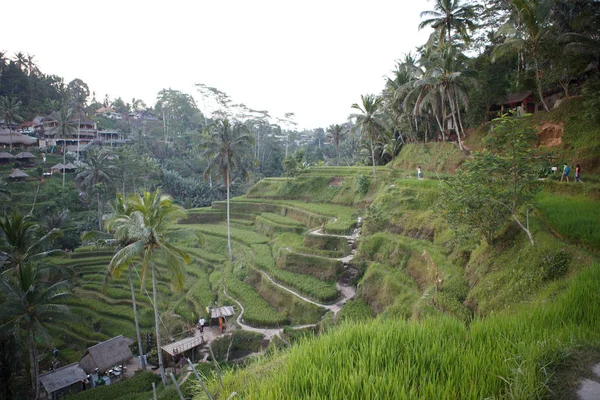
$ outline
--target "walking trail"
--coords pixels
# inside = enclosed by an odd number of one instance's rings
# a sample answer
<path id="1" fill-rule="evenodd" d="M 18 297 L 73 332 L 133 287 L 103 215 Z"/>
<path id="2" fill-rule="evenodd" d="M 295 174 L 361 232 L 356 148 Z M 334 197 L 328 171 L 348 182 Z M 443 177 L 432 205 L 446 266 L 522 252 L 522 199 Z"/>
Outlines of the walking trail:
<path id="1" fill-rule="evenodd" d="M 329 305 L 318 303 L 273 280 L 265 271 L 260 271 L 270 282 L 304 301 L 325 309 L 334 313 L 334 315 L 338 313 L 346 302 L 355 296 L 356 291 L 352 286 L 341 279 L 335 284 L 340 293 L 340 298 L 336 303 Z M 283 332 L 283 328 L 257 328 L 244 324 L 243 320 L 244 308 L 241 303 L 227 293 L 225 287 L 223 289 L 224 294 L 237 304 L 241 309 L 236 321 L 242 330 L 259 333 L 264 335 L 266 339 L 271 339 L 275 336 L 279 336 Z M 348 268 L 348 266 L 355 256 L 356 252 L 355 245 L 360 233 L 360 229 L 355 229 L 352 235 L 331 235 L 322 233 L 322 228 L 318 228 L 310 232 L 310 234 L 329 236 L 343 237 L 347 239 L 351 249 L 351 254 L 345 257 L 335 259 L 343 262 L 344 268 Z M 315 326 L 318 324 L 301 325 L 291 326 L 292 329 L 302 329 Z"/>

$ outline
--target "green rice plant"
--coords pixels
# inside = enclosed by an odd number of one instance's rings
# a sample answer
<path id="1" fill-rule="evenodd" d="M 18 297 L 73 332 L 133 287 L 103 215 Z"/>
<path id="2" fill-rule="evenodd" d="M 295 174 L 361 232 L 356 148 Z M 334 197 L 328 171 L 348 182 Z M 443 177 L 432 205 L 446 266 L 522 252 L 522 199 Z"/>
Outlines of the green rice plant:
<path id="1" fill-rule="evenodd" d="M 295 325 L 317 323 L 325 312 L 325 310 L 302 300 L 296 296 L 275 285 L 266 277 L 257 270 L 252 267 L 248 267 L 248 273 L 246 281 L 253 286 L 259 295 L 278 311 L 288 316 L 290 323 Z"/>
<path id="2" fill-rule="evenodd" d="M 270 249 L 267 245 L 252 245 L 252 249 L 254 256 L 254 265 L 258 268 L 266 271 L 273 280 L 283 285 L 292 289 L 309 298 L 318 302 L 329 303 L 337 299 L 339 295 L 335 282 L 331 282 L 323 281 L 310 275 L 299 274 L 277 268 Z"/>
<path id="3" fill-rule="evenodd" d="M 346 238 L 338 236 L 319 235 L 307 234 L 304 238 L 303 243 L 305 247 L 314 248 L 322 250 L 326 250 L 336 252 L 341 256 L 345 256 L 350 254 L 350 247 Z"/>
<path id="4" fill-rule="evenodd" d="M 302 235 L 291 233 L 284 233 L 274 238 L 271 243 L 274 255 L 278 255 L 282 249 L 286 249 L 288 248 L 294 251 L 294 252 L 330 258 L 339 258 L 350 253 L 348 247 L 348 253 L 345 254 L 339 251 L 329 250 L 323 250 L 318 247 L 320 246 L 310 246 L 304 244 L 304 236 Z M 342 237 L 335 237 L 340 239 L 347 244 L 347 239 Z M 325 235 L 313 235 L 321 237 L 322 236 L 329 237 Z"/>
<path id="5" fill-rule="evenodd" d="M 334 281 L 342 269 L 342 261 L 331 259 L 323 257 L 300 254 L 288 251 L 284 249 L 280 253 L 277 262 L 277 266 L 282 269 L 302 274 L 311 275 L 321 280 L 328 281 Z"/>
<path id="6" fill-rule="evenodd" d="M 223 378 L 223 388 L 215 381 L 208 382 L 209 389 L 219 396 L 236 391 L 240 397 L 265 399 L 296 398 L 357 399 L 370 398 L 418 399 L 543 398 L 549 396 L 548 387 L 555 369 L 561 364 L 568 349 L 577 346 L 589 346 L 597 342 L 597 332 L 600 327 L 600 311 L 597 306 L 600 296 L 600 266 L 596 263 L 571 282 L 568 289 L 552 302 L 510 312 L 499 313 L 485 319 L 475 321 L 467 326 L 448 316 L 429 317 L 419 321 L 407 321 L 399 319 L 380 319 L 365 323 L 347 323 L 316 338 L 304 338 L 300 344 L 250 365 L 244 370 L 227 372 Z"/>
<path id="7" fill-rule="evenodd" d="M 255 225 L 258 232 L 267 236 L 273 236 L 274 234 L 287 232 L 300 233 L 305 232 L 306 226 L 292 219 L 268 213 L 264 213 L 255 218 Z"/>
<path id="8" fill-rule="evenodd" d="M 260 243 L 266 243 L 270 240 L 268 238 L 255 232 L 248 230 L 237 228 L 231 228 L 231 236 L 232 240 L 248 245 Z M 227 238 L 227 227 L 223 225 L 218 225 L 202 224 L 204 225 L 189 224 L 188 226 L 202 233 L 207 236 L 214 236 L 220 238 Z"/>
<path id="9" fill-rule="evenodd" d="M 551 227 L 559 233 L 575 243 L 584 245 L 596 249 L 600 248 L 600 202 L 583 196 L 573 196 L 559 195 L 542 192 L 536 198 L 537 205 Z"/>

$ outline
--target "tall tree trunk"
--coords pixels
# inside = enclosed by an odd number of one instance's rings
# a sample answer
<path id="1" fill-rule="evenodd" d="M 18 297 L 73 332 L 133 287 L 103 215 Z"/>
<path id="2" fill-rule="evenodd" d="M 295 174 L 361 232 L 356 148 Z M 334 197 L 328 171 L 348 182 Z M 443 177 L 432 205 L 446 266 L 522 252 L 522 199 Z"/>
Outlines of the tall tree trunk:
<path id="1" fill-rule="evenodd" d="M 339 141 L 340 140 L 336 141 L 336 151 L 337 157 L 336 166 L 339 166 Z"/>
<path id="2" fill-rule="evenodd" d="M 227 230 L 228 248 L 230 260 L 233 261 L 233 257 L 231 241 L 230 228 L 230 179 L 229 175 L 230 173 L 229 169 L 227 169 L 226 174 L 226 193 L 227 199 L 226 203 L 227 209 Z"/>
<path id="3" fill-rule="evenodd" d="M 141 366 L 142 370 L 146 370 L 146 363 L 144 357 L 142 346 L 141 332 L 140 331 L 138 313 L 136 300 L 135 295 L 135 291 L 133 283 L 132 274 L 132 269 L 130 264 L 128 267 L 130 288 L 131 290 L 133 307 L 134 315 L 134 320 L 138 345 L 138 349 L 139 353 Z"/>
<path id="4" fill-rule="evenodd" d="M 10 126 L 10 122 L 8 122 L 9 128 L 9 150 L 12 154 L 13 148 L 12 131 L 12 130 Z"/>
<path id="5" fill-rule="evenodd" d="M 456 135 L 458 140 L 459 148 L 464 151 L 464 147 L 461 140 L 461 136 L 457 129 L 458 126 L 457 121 L 455 114 L 455 108 L 449 91 L 446 91 L 450 105 L 451 111 L 451 115 L 453 120 L 453 124 L 458 134 Z"/>
<path id="6" fill-rule="evenodd" d="M 374 147 L 372 133 L 371 131 L 370 139 L 370 143 L 372 159 L 373 173 L 373 180 L 376 181 L 376 171 L 375 158 Z"/>
<path id="7" fill-rule="evenodd" d="M 462 132 L 464 138 L 466 138 L 466 134 L 464 130 L 460 113 L 460 110 L 456 93 L 454 90 L 452 90 L 455 104 L 457 116 L 461 132 Z"/>
<path id="8" fill-rule="evenodd" d="M 536 72 L 536 81 L 537 85 L 538 93 L 540 97 L 540 101 L 541 101 L 546 111 L 550 111 L 543 97 L 541 86 L 540 73 L 538 61 L 537 51 L 534 51 L 533 53 Z"/>
<path id="9" fill-rule="evenodd" d="M 38 180 L 37 190 L 36 191 L 33 202 L 32 207 L 32 208 L 29 213 L 29 215 L 33 215 L 33 214 L 37 200 L 41 184 L 41 176 Z"/>
<path id="10" fill-rule="evenodd" d="M 102 214 L 100 196 L 99 190 L 98 188 L 96 189 L 97 193 L 97 197 L 98 211 L 98 215 L 99 231 L 102 231 Z"/>
<path id="11" fill-rule="evenodd" d="M 65 170 L 64 166 L 66 163 L 66 141 L 67 140 L 63 139 L 63 165 L 62 172 L 63 170 L 62 182 L 62 186 L 64 189 L 65 183 Z"/>
<path id="12" fill-rule="evenodd" d="M 444 128 L 440 121 L 439 117 L 436 112 L 434 112 L 434 116 L 435 118 L 439 128 L 440 128 L 442 136 L 442 140 L 445 141 L 445 135 Z"/>
<path id="13" fill-rule="evenodd" d="M 151 262 L 153 289 L 154 315 L 155 313 L 155 330 L 159 368 L 163 385 L 166 387 L 168 383 L 164 368 L 162 353 L 161 339 L 160 332 L 160 324 L 158 305 L 157 286 L 156 273 L 155 271 L 156 267 L 154 264 L 154 257 L 152 253 L 151 258 Z"/>
<path id="14" fill-rule="evenodd" d="M 39 397 L 39 368 L 37 360 L 37 350 L 35 342 L 35 335 L 34 331 L 32 327 L 27 327 L 27 344 L 29 348 L 30 369 L 32 388 L 34 395 L 34 399 L 37 400 Z"/>

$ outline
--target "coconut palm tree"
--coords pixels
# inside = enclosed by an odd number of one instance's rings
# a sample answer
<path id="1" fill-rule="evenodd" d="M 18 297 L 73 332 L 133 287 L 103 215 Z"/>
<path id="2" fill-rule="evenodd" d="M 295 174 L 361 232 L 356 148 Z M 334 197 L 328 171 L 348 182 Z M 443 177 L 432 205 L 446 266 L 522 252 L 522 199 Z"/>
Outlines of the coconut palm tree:
<path id="1" fill-rule="evenodd" d="M 442 123 L 445 124 L 445 105 L 448 104 L 454 127 L 457 133 L 458 144 L 461 150 L 466 150 L 460 137 L 465 135 L 460 114 L 460 105 L 467 106 L 466 87 L 466 83 L 471 72 L 466 68 L 465 57 L 455 46 L 445 45 L 439 47 L 436 51 L 430 52 L 427 57 L 422 57 L 423 65 L 427 68 L 423 77 L 417 84 L 425 89 L 431 97 L 424 100 L 431 106 L 434 113 L 440 106 L 442 114 Z M 435 117 L 440 125 L 439 118 L 436 113 Z"/>
<path id="2" fill-rule="evenodd" d="M 368 140 L 370 145 L 371 155 L 373 170 L 373 177 L 376 181 L 376 171 L 375 148 L 374 144 L 379 134 L 385 130 L 380 111 L 382 103 L 382 97 L 369 94 L 365 95 L 361 95 L 361 104 L 353 103 L 352 108 L 360 111 L 360 114 L 351 114 L 349 118 L 351 119 L 355 119 L 356 127 L 360 129 L 361 140 Z"/>
<path id="3" fill-rule="evenodd" d="M 131 215 L 131 210 L 128 206 L 122 194 L 117 193 L 116 198 L 112 206 L 112 211 L 104 222 L 104 226 L 107 231 L 113 233 L 117 241 L 119 249 L 122 249 L 131 244 L 133 239 L 129 237 L 127 226 Z M 146 370 L 146 363 L 143 354 L 141 334 L 139 324 L 138 310 L 132 276 L 132 268 L 133 260 L 129 260 L 126 263 L 115 265 L 113 269 L 108 269 L 105 279 L 105 284 L 111 276 L 118 278 L 123 268 L 127 268 L 132 300 L 138 348 L 142 369 Z"/>
<path id="4" fill-rule="evenodd" d="M 243 159 L 248 150 L 252 148 L 253 140 L 246 126 L 240 123 L 231 124 L 226 118 L 222 120 L 218 120 L 208 126 L 205 130 L 205 136 L 200 147 L 204 149 L 204 154 L 209 161 L 204 173 L 205 177 L 209 176 L 215 171 L 223 177 L 226 188 L 227 223 L 228 237 L 228 248 L 230 260 L 233 260 L 233 256 L 230 231 L 230 193 L 231 175 L 233 170 L 238 169 L 245 176 L 247 172 Z"/>
<path id="5" fill-rule="evenodd" d="M 102 230 L 102 204 L 100 194 L 102 184 L 111 180 L 111 175 L 114 169 L 114 166 L 110 164 L 110 154 L 100 148 L 88 151 L 86 160 L 83 164 L 83 170 L 76 176 L 76 180 L 87 193 L 95 193 L 97 198 L 99 230 Z"/>
<path id="6" fill-rule="evenodd" d="M 473 31 L 477 25 L 472 21 L 477 18 L 480 6 L 467 4 L 461 4 L 461 0 L 436 0 L 433 10 L 425 11 L 421 12 L 420 17 L 432 17 L 423 21 L 418 25 L 420 29 L 430 26 L 438 32 L 440 45 L 447 40 L 447 44 L 452 44 L 452 33 L 453 29 L 467 44 L 469 40 L 469 31 Z"/>
<path id="7" fill-rule="evenodd" d="M 6 96 L 2 96 L 0 99 L 0 118 L 4 119 L 4 123 L 8 126 L 9 130 L 10 141 L 9 148 L 11 153 L 13 149 L 12 136 L 12 128 L 11 123 L 19 123 L 23 121 L 23 117 L 19 113 L 22 102 L 16 98 L 10 98 Z"/>
<path id="8" fill-rule="evenodd" d="M 142 195 L 134 194 L 127 197 L 126 202 L 127 210 L 131 212 L 128 218 L 123 218 L 110 225 L 118 233 L 117 237 L 128 237 L 129 244 L 117 251 L 110 263 L 108 269 L 109 273 L 138 260 L 141 266 L 141 283 L 143 288 L 148 272 L 151 272 L 153 292 L 153 303 L 155 319 L 155 332 L 157 344 L 158 361 L 162 379 L 165 386 L 167 382 L 163 363 L 160 332 L 156 273 L 158 268 L 155 257 L 161 257 L 174 275 L 176 285 L 180 288 L 183 286 L 184 267 L 190 260 L 189 254 L 172 244 L 172 234 L 169 230 L 169 223 L 186 216 L 185 210 L 174 203 L 172 198 L 157 191 L 150 193 L 145 191 Z"/>
<path id="9" fill-rule="evenodd" d="M 345 133 L 344 127 L 337 124 L 331 125 L 327 128 L 327 135 L 328 139 L 332 141 L 335 145 L 336 149 L 336 154 L 337 158 L 336 165 L 339 166 L 339 144 L 346 132 Z"/>
<path id="10" fill-rule="evenodd" d="M 61 234 L 59 229 L 53 229 L 40 236 L 39 231 L 39 226 L 31 220 L 29 216 L 24 216 L 15 211 L 8 215 L 4 215 L 0 220 L 0 253 L 6 260 L 2 269 L 21 269 L 27 264 L 38 260 L 60 250 L 46 250 L 48 242 Z"/>
<path id="11" fill-rule="evenodd" d="M 548 3 L 540 0 L 509 0 L 516 13 L 514 18 L 517 22 L 517 27 L 514 26 L 514 21 L 510 21 L 503 28 L 507 35 L 505 41 L 494 49 L 494 56 L 498 56 L 504 53 L 517 51 L 519 52 L 523 51 L 528 52 L 533 59 L 535 69 L 536 85 L 540 100 L 546 111 L 550 111 L 543 97 L 541 82 L 541 77 L 542 73 L 540 67 L 539 53 L 549 31 L 549 17 L 551 10 Z"/>
<path id="12" fill-rule="evenodd" d="M 40 269 L 30 263 L 26 263 L 13 274 L 3 274 L 0 281 L 4 299 L 0 308 L 0 319 L 2 323 L 0 329 L 11 328 L 16 336 L 24 331 L 28 350 L 32 389 L 34 394 L 33 399 L 39 399 L 39 369 L 36 343 L 39 331 L 44 331 L 44 324 L 51 319 L 63 318 L 69 314 L 69 308 L 61 302 L 71 294 L 68 282 L 63 280 L 56 283 L 49 283 L 45 278 L 47 270 Z"/>
<path id="13" fill-rule="evenodd" d="M 50 133 L 56 137 L 58 136 L 63 139 L 63 164 L 66 164 L 66 154 L 67 150 L 66 145 L 66 139 L 72 136 L 78 128 L 77 122 L 73 121 L 73 109 L 67 108 L 64 104 L 59 110 L 52 113 L 51 117 L 56 123 L 55 127 L 51 128 Z M 62 185 L 64 188 L 65 182 L 65 170 L 63 167 L 63 178 Z"/>

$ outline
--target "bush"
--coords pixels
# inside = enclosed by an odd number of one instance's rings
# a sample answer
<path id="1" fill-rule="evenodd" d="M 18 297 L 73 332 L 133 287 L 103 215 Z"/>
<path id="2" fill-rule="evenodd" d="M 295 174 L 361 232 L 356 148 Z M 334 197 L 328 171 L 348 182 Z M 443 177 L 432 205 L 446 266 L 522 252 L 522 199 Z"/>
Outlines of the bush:
<path id="1" fill-rule="evenodd" d="M 357 193 L 364 195 L 367 193 L 370 187 L 371 182 L 369 177 L 365 175 L 359 175 L 357 179 Z"/>
<path id="2" fill-rule="evenodd" d="M 542 255 L 540 264 L 541 270 L 542 275 L 544 280 L 554 280 L 563 277 L 567 273 L 572 258 L 570 254 L 562 249 L 556 252 L 548 252 Z"/>

